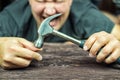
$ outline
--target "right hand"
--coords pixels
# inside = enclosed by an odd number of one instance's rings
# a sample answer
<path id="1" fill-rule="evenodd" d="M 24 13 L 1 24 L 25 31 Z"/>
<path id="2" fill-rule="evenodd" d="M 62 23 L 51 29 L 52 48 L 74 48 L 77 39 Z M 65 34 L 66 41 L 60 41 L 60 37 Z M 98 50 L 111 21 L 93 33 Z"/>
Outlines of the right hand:
<path id="1" fill-rule="evenodd" d="M 98 63 L 105 62 L 106 64 L 110 64 L 114 62 L 119 58 L 120 58 L 120 41 L 117 39 L 119 38 L 117 38 L 112 34 L 108 33 L 104 31 L 99 32 L 95 33 L 89 37 L 86 41 L 84 45 L 84 50 L 90 51 L 89 52 L 90 54 L 89 55 L 93 57 L 96 57 L 96 60 Z"/>
<path id="2" fill-rule="evenodd" d="M 2 68 L 7 69 L 23 68 L 29 66 L 32 60 L 34 59 L 39 61 L 42 60 L 42 56 L 37 52 L 41 50 L 41 49 L 36 48 L 33 43 L 30 42 L 22 38 L 12 37 L 1 37 L 0 40 L 0 64 Z"/>

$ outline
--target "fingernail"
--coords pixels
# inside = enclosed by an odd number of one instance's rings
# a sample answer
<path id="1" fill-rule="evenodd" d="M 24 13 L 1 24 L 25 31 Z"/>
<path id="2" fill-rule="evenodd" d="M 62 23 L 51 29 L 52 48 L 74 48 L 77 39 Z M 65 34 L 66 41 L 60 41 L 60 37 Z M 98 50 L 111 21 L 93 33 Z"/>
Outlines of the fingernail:
<path id="1" fill-rule="evenodd" d="M 42 56 L 41 55 L 36 59 L 39 61 L 43 60 L 42 59 Z"/>
<path id="2" fill-rule="evenodd" d="M 82 48 L 86 51 L 89 49 L 87 48 L 89 47 L 85 46 Z"/>
<path id="3" fill-rule="evenodd" d="M 96 57 L 91 53 L 89 53 L 90 58 L 91 57 Z"/>

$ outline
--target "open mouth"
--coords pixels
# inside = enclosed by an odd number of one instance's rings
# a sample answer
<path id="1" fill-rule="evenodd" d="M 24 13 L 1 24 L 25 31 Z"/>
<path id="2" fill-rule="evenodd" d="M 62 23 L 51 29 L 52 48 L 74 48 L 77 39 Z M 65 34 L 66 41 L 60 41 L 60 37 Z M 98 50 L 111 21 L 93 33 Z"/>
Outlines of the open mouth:
<path id="1" fill-rule="evenodd" d="M 60 19 L 60 15 L 59 17 L 57 17 L 50 21 L 49 25 L 52 27 L 55 27 L 53 28 L 57 27 L 58 23 Z M 43 21 L 44 20 L 48 17 L 42 17 Z"/>
<path id="2" fill-rule="evenodd" d="M 49 23 L 51 27 L 56 27 L 58 23 L 59 19 L 59 17 L 56 18 L 50 21 L 50 23 Z"/>
<path id="3" fill-rule="evenodd" d="M 50 22 L 51 27 L 55 27 L 57 24 L 58 19 L 55 19 Z"/>

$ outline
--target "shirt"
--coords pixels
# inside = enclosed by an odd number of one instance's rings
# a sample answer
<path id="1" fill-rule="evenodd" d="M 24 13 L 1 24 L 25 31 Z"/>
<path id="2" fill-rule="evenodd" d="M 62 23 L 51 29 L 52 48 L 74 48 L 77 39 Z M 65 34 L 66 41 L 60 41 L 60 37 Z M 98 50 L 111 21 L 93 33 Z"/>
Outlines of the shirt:
<path id="1" fill-rule="evenodd" d="M 101 31 L 111 32 L 112 29 L 114 25 L 114 23 L 112 22 L 105 16 L 88 0 L 73 0 L 73 1 L 70 12 L 69 16 L 65 23 L 59 31 L 63 33 L 68 35 L 77 39 L 86 39 L 91 35 L 94 33 Z M 3 37 L 21 37 L 33 42 L 34 41 L 38 38 L 37 31 L 37 26 L 35 20 L 32 15 L 29 3 L 28 4 L 28 0 L 17 0 L 5 8 L 0 14 L 0 36 Z M 51 35 L 49 37 L 48 35 L 45 39 L 46 42 L 64 42 L 67 40 Z"/>

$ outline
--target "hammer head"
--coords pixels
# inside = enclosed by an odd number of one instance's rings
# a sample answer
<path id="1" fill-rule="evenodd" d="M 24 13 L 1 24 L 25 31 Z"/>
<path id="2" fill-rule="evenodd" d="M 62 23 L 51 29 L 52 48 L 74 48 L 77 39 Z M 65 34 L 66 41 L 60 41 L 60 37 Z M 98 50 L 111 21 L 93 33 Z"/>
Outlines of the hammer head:
<path id="1" fill-rule="evenodd" d="M 62 15 L 63 14 L 56 14 L 54 15 L 49 17 L 44 20 L 39 27 L 38 32 L 38 38 L 35 42 L 35 44 L 34 42 L 35 47 L 40 48 L 42 47 L 44 38 L 45 36 L 52 33 L 53 32 L 53 28 L 50 26 L 50 21 L 51 21 L 56 18 Z"/>

